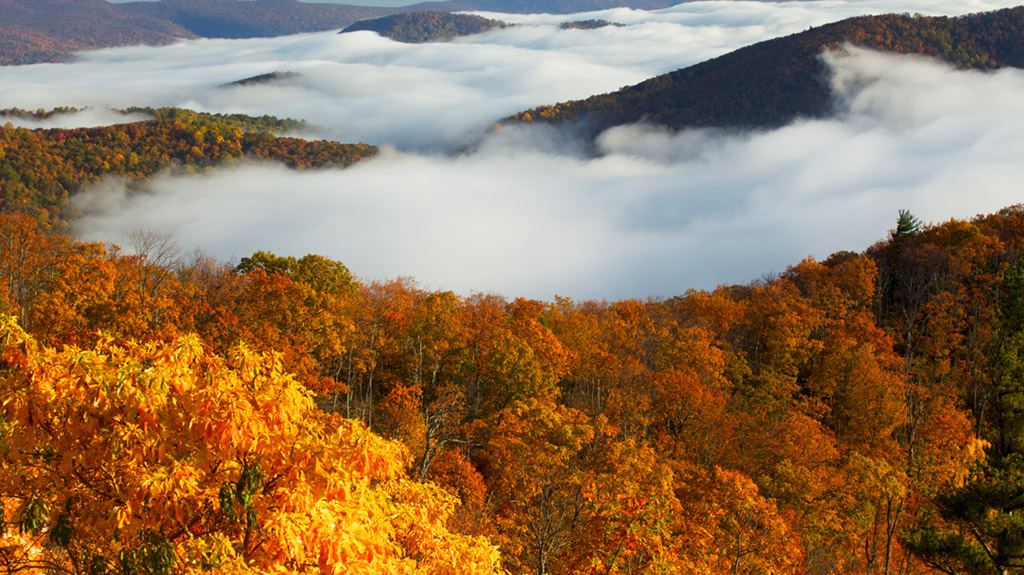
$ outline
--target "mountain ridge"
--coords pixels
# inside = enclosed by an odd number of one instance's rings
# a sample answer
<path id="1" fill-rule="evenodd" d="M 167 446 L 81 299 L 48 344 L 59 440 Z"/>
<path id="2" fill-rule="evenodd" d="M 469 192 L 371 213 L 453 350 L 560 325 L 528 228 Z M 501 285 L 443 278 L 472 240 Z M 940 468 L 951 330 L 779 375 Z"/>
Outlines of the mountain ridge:
<path id="1" fill-rule="evenodd" d="M 195 36 L 185 29 L 171 22 L 140 14 L 133 14 L 103 0 L 0 0 L 0 13 L 4 14 L 0 22 L 0 65 L 61 61 L 77 51 L 135 44 L 163 45 Z"/>
<path id="2" fill-rule="evenodd" d="M 509 26 L 505 22 L 474 15 L 434 11 L 404 13 L 373 19 L 360 21 L 344 29 L 340 33 L 347 33 L 359 31 L 372 31 L 396 41 L 408 43 L 418 43 L 449 40 L 458 37 L 482 33 L 494 28 L 503 28 Z"/>
<path id="3" fill-rule="evenodd" d="M 386 8 L 327 3 L 308 3 L 295 0 L 174 0 L 140 1 L 116 4 L 101 0 L 0 0 L 0 65 L 17 65 L 63 61 L 77 51 L 142 44 L 163 45 L 195 37 L 228 38 L 268 37 L 346 28 L 360 21 L 398 14 L 429 11 L 440 12 L 468 11 L 573 13 L 617 7 L 657 9 L 677 4 L 674 0 L 555 0 L 548 2 L 533 0 L 452 0 L 444 2 L 425 2 L 408 6 Z"/>
<path id="4" fill-rule="evenodd" d="M 826 117 L 834 110 L 828 68 L 819 56 L 826 50 L 848 44 L 888 52 L 925 55 L 939 58 L 961 68 L 988 70 L 1003 67 L 1024 67 L 1024 6 L 954 18 L 899 15 L 866 16 L 851 18 L 798 33 L 753 44 L 718 57 L 605 94 L 592 96 L 586 99 L 536 107 L 505 118 L 504 124 L 541 122 L 552 123 L 582 122 L 593 135 L 609 127 L 643 121 L 676 130 L 688 128 L 775 128 L 801 117 Z"/>

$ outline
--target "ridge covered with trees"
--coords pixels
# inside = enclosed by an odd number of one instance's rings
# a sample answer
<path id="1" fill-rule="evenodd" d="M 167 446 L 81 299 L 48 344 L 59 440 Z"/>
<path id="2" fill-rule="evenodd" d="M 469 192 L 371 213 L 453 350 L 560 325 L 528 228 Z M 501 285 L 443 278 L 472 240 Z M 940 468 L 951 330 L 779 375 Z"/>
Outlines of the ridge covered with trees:
<path id="1" fill-rule="evenodd" d="M 200 37 L 223 38 L 266 37 L 341 29 L 360 21 L 399 13 L 431 11 L 451 12 L 473 10 L 521 13 L 571 13 L 624 6 L 643 9 L 661 9 L 675 4 L 673 0 L 465 0 L 443 2 L 430 2 L 400 7 L 376 7 L 328 3 L 313 3 L 296 0 L 173 0 L 141 1 L 115 4 L 102 0 L 0 0 L 0 66 L 64 61 L 76 51 L 138 44 L 159 45 L 168 44 L 180 39 Z"/>
<path id="2" fill-rule="evenodd" d="M 625 25 L 616 23 L 601 19 L 588 19 L 586 20 L 568 21 L 560 24 L 560 28 L 566 30 L 574 29 L 581 30 L 588 30 L 597 29 L 609 26 L 621 27 Z"/>
<path id="3" fill-rule="evenodd" d="M 593 135 L 608 127 L 644 121 L 672 129 L 705 127 L 726 128 L 775 128 L 800 117 L 826 117 L 834 111 L 829 70 L 820 55 L 826 50 L 840 49 L 846 44 L 888 52 L 931 56 L 964 68 L 988 70 L 1004 67 L 1024 67 L 1024 6 L 955 18 L 896 15 L 858 17 L 745 47 L 730 53 L 614 92 L 581 100 L 534 108 L 509 117 L 503 122 L 581 122 Z"/>
<path id="4" fill-rule="evenodd" d="M 458 37 L 482 33 L 495 28 L 503 28 L 509 25 L 497 20 L 466 14 L 454 14 L 446 12 L 431 11 L 429 12 L 412 12 L 358 22 L 344 29 L 341 33 L 361 31 L 372 31 L 398 42 L 415 43 L 446 41 Z"/>
<path id="5" fill-rule="evenodd" d="M 199 37 L 220 38 L 237 38 L 268 37 L 330 30 L 343 28 L 357 21 L 393 13 L 401 9 L 326 3 L 307 3 L 296 0 L 161 0 L 154 2 L 133 2 L 122 5 L 123 10 L 129 13 L 170 22 Z"/>
<path id="6" fill-rule="evenodd" d="M 0 0 L 0 65 L 12 65 L 63 60 L 76 51 L 118 46 L 142 44 L 159 45 L 168 44 L 182 38 L 192 38 L 193 34 L 171 22 L 142 14 L 134 14 L 104 0 Z"/>
<path id="7" fill-rule="evenodd" d="M 1024 356 L 1019 311 L 1024 285 L 1024 208 L 1015 205 L 996 214 L 926 226 L 904 211 L 890 236 L 861 253 L 839 252 L 821 261 L 808 258 L 776 277 L 660 300 L 549 302 L 423 290 L 410 280 L 359 282 L 342 263 L 313 255 L 297 258 L 257 252 L 234 267 L 200 256 L 181 258 L 168 237 L 137 231 L 124 250 L 47 233 L 26 216 L 0 216 L 0 311 L 18 320 L 4 319 L 0 395 L 6 413 L 0 443 L 0 497 L 9 533 L 0 560 L 9 570 L 31 562 L 85 574 L 96 563 L 116 573 L 135 573 L 124 565 L 161 565 L 162 572 L 337 572 L 493 572 L 497 560 L 510 573 L 915 573 L 930 566 L 961 574 L 1015 572 L 1024 536 L 1014 512 L 1021 496 L 1020 358 Z"/>
<path id="8" fill-rule="evenodd" d="M 151 114 L 154 120 L 103 127 L 75 129 L 31 129 L 0 125 L 0 212 L 30 215 L 48 226 L 66 223 L 68 199 L 84 185 L 108 175 L 142 180 L 168 168 L 196 170 L 247 159 L 276 161 L 293 168 L 343 167 L 376 154 L 378 148 L 364 144 L 343 144 L 327 141 L 309 141 L 291 137 L 275 136 L 274 132 L 289 132 L 303 128 L 305 123 L 266 116 L 256 118 L 240 115 L 208 114 L 179 109 L 130 108 L 125 112 Z M 7 110 L 6 115 L 24 115 L 30 113 L 18 110 Z M 44 118 L 49 112 L 41 111 L 30 115 Z"/>

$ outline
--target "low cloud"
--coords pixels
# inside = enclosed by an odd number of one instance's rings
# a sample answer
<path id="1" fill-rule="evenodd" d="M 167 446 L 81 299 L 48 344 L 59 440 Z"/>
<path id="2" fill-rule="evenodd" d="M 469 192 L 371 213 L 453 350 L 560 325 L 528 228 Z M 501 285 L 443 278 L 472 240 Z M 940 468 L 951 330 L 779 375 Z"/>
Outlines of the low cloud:
<path id="1" fill-rule="evenodd" d="M 813 255 L 823 257 L 838 249 L 861 250 L 886 234 L 903 208 L 930 222 L 994 211 L 1020 201 L 1018 182 L 1024 180 L 1024 77 L 1017 69 L 988 74 L 958 71 L 920 58 L 886 56 L 855 50 L 829 57 L 842 113 L 834 120 L 801 120 L 781 129 L 756 133 L 662 132 L 647 126 L 620 126 L 600 136 L 596 159 L 571 130 L 537 126 L 486 131 L 499 118 L 522 109 L 608 91 L 763 40 L 857 14 L 895 11 L 955 15 L 1012 5 L 1005 1 L 834 0 L 818 2 L 693 2 L 658 11 L 620 9 L 568 16 L 511 15 L 500 18 L 527 24 L 441 44 L 405 45 L 367 33 L 324 33 L 255 40 L 195 40 L 164 47 L 119 48 L 86 53 L 73 63 L 0 68 L 0 108 L 182 106 L 204 111 L 299 118 L 319 128 L 312 136 L 393 146 L 394 150 L 345 170 L 293 172 L 278 166 L 241 164 L 195 177 L 160 176 L 133 190 L 113 179 L 78 196 L 82 239 L 121 243 L 138 226 L 172 234 L 187 250 L 197 247 L 223 259 L 237 259 L 263 249 L 286 255 L 318 253 L 344 262 L 364 280 L 413 275 L 426 287 L 551 299 L 556 294 L 582 298 L 672 296 L 690 289 L 749 281 Z M 598 17 L 629 26 L 560 31 L 560 21 Z M 233 86 L 228 83 L 275 71 L 296 73 L 269 83 Z"/>
<path id="2" fill-rule="evenodd" d="M 85 216 L 79 229 L 85 239 L 111 240 L 141 225 L 174 235 L 183 245 L 201 247 L 222 258 L 239 258 L 261 248 L 284 254 L 319 253 L 345 262 L 362 278 L 373 279 L 412 275 L 427 287 L 467 293 L 478 290 L 550 300 L 555 294 L 588 299 L 679 295 L 689 288 L 712 288 L 721 283 L 741 283 L 784 268 L 811 254 L 821 258 L 837 250 L 863 250 L 893 227 L 898 209 L 907 208 L 925 220 L 936 221 L 994 211 L 1019 201 L 1019 183 L 1024 177 L 1024 72 L 1012 69 L 993 73 L 964 72 L 921 58 L 878 54 L 855 49 L 828 57 L 843 110 L 836 120 L 802 120 L 775 131 L 734 134 L 703 130 L 674 134 L 639 125 L 614 128 L 599 137 L 600 158 L 589 157 L 572 144 L 573 136 L 547 127 L 507 127 L 490 136 L 475 152 L 457 157 L 391 152 L 349 169 L 296 173 L 274 166 L 238 167 L 191 179 L 159 178 L 130 199 L 116 186 L 82 195 L 86 201 L 115 194 L 119 208 Z"/>
<path id="3" fill-rule="evenodd" d="M 30 116 L 22 117 L 16 116 L 0 117 L 0 125 L 10 124 L 15 127 L 34 129 L 73 129 L 115 125 L 141 121 L 152 118 L 142 114 L 125 114 L 107 108 L 97 109 L 88 108 L 80 110 L 56 114 L 46 118 L 38 119 Z"/>

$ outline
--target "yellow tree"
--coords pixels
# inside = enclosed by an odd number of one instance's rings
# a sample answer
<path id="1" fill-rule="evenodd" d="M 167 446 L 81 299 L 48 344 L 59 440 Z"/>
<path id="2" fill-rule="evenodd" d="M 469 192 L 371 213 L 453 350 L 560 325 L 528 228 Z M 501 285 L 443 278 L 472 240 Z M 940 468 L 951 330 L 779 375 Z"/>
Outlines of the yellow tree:
<path id="1" fill-rule="evenodd" d="M 0 546 L 0 570 L 5 572 L 94 574 L 249 573 L 495 573 L 498 569 L 498 551 L 484 540 L 450 533 L 444 526 L 455 500 L 438 489 L 406 480 L 404 447 L 371 434 L 363 425 L 317 411 L 307 390 L 283 371 L 278 357 L 237 348 L 225 359 L 206 352 L 194 335 L 167 342 L 117 344 L 102 336 L 91 350 L 72 347 L 57 350 L 40 346 L 8 316 L 0 316 L 2 433 L 0 437 L 0 489 L 6 533 Z"/>
<path id="2" fill-rule="evenodd" d="M 585 497 L 585 475 L 581 464 L 594 437 L 593 428 L 583 413 L 548 401 L 534 399 L 523 402 L 514 402 L 497 416 L 498 421 L 490 431 L 490 439 L 487 449 L 491 466 L 491 488 L 497 508 L 497 523 L 510 572 L 544 575 L 551 571 L 557 558 L 573 544 L 583 523 L 584 515 L 589 505 Z"/>

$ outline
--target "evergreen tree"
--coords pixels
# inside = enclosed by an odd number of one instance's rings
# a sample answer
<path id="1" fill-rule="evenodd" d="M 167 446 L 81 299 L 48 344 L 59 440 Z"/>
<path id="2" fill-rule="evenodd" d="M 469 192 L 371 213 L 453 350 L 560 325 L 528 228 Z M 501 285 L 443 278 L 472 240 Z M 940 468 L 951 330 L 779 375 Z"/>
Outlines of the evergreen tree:
<path id="1" fill-rule="evenodd" d="M 891 232 L 891 237 L 894 239 L 909 237 L 917 234 L 922 224 L 920 220 L 916 217 L 908 210 L 900 209 L 896 229 Z"/>
<path id="2" fill-rule="evenodd" d="M 965 484 L 939 493 L 934 499 L 942 525 L 920 526 L 904 535 L 904 545 L 927 563 L 945 573 L 980 575 L 1006 575 L 1024 573 L 1024 262 L 1020 262 L 1003 281 L 1004 298 L 1000 305 L 1000 330 L 991 370 L 994 392 L 984 437 L 988 443 L 984 459 L 974 468 Z"/>

